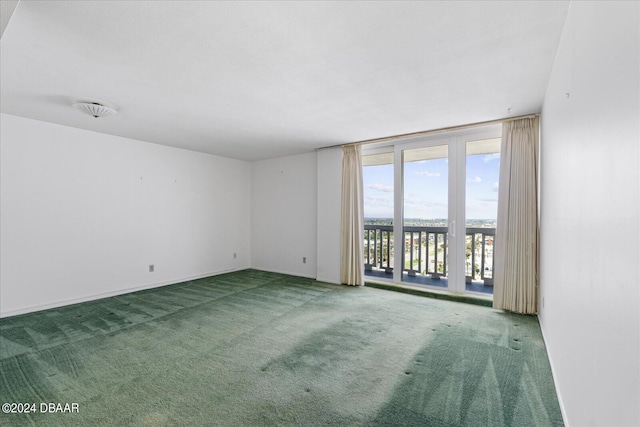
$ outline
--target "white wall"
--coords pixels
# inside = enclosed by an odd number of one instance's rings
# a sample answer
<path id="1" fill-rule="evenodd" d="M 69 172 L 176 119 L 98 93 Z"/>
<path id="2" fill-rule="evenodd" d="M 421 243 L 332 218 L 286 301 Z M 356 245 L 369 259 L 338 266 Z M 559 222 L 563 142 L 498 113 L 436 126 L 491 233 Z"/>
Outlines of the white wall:
<path id="1" fill-rule="evenodd" d="M 342 148 L 332 148 L 319 150 L 317 154 L 318 162 L 318 203 L 317 272 L 317 280 L 336 284 L 340 283 L 340 259 L 341 195 L 342 158 Z"/>
<path id="2" fill-rule="evenodd" d="M 0 148 L 1 164 L 0 315 L 5 316 L 150 287 L 250 267 L 250 163 L 244 162 L 2 114 L 0 118 L 1 126 Z M 155 272 L 148 273 L 148 264 L 155 264 Z"/>
<path id="3" fill-rule="evenodd" d="M 639 203 L 640 133 L 639 2 L 572 2 L 551 76 L 542 113 L 541 156 L 541 305 L 540 320 L 566 419 L 571 426 L 640 426 L 640 332 Z"/>
<path id="4" fill-rule="evenodd" d="M 251 176 L 251 252 L 252 268 L 314 278 L 316 277 L 317 191 L 317 166 L 316 153 L 303 154 L 253 162 Z M 307 263 L 302 263 L 305 256 Z"/>

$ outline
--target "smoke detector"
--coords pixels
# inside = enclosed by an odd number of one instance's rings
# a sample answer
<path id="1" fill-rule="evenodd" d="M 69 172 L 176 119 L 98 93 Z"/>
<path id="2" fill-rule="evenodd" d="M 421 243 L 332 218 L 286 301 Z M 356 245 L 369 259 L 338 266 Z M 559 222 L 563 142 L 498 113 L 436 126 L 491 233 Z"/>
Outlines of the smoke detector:
<path id="1" fill-rule="evenodd" d="M 118 112 L 112 108 L 99 103 L 93 102 L 80 102 L 78 103 L 74 103 L 73 106 L 80 111 L 89 115 L 93 116 L 94 118 L 105 117 L 116 114 Z"/>

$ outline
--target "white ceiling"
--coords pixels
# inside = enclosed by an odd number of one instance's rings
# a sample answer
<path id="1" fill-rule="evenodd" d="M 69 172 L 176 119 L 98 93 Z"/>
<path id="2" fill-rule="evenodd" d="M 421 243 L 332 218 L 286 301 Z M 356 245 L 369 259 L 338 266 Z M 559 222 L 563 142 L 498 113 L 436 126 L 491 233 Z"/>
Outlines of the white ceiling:
<path id="1" fill-rule="evenodd" d="M 30 1 L 20 1 L 1 39 L 0 109 L 5 113 L 239 159 L 254 160 L 312 151 L 318 147 L 539 112 L 567 11 L 568 2 L 539 1 L 527 2 L 360 2 Z M 120 114 L 97 120 L 72 108 L 71 103 L 81 100 L 97 101 L 116 108 Z"/>

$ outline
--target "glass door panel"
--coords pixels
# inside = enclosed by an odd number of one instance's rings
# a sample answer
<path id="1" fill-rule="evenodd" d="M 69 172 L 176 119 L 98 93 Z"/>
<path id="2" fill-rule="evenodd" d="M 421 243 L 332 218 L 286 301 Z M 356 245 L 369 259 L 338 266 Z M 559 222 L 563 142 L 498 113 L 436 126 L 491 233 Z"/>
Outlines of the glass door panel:
<path id="1" fill-rule="evenodd" d="M 402 282 L 448 288 L 449 267 L 448 258 L 449 239 L 448 235 L 449 197 L 448 183 L 449 171 L 449 145 L 446 144 L 402 150 L 403 174 L 403 239 Z"/>
<path id="2" fill-rule="evenodd" d="M 478 292 L 485 294 L 493 294 L 494 248 L 494 240 L 497 222 L 498 183 L 499 179 L 501 139 L 497 138 L 466 141 L 466 165 L 465 222 L 466 227 L 465 240 L 465 291 Z"/>
<path id="3" fill-rule="evenodd" d="M 383 152 L 363 156 L 363 187 L 365 229 L 364 230 L 364 256 L 365 276 L 393 280 L 394 251 L 393 223 L 394 211 L 394 152 Z"/>

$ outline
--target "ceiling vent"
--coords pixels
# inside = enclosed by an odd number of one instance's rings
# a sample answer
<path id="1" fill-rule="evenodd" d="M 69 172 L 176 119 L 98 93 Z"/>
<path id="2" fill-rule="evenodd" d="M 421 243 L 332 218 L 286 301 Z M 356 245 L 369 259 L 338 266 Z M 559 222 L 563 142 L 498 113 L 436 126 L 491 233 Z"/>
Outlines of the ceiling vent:
<path id="1" fill-rule="evenodd" d="M 115 114 L 118 112 L 114 109 L 106 106 L 99 103 L 91 102 L 81 102 L 77 103 L 74 103 L 73 106 L 80 111 L 96 118 L 110 116 Z"/>

